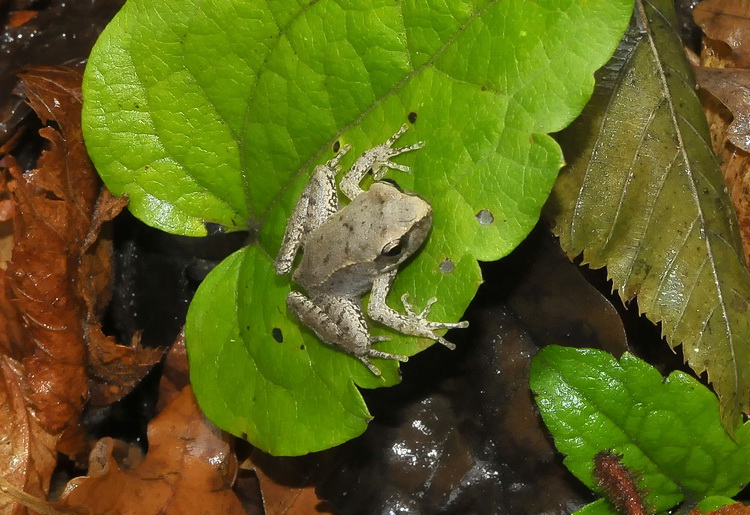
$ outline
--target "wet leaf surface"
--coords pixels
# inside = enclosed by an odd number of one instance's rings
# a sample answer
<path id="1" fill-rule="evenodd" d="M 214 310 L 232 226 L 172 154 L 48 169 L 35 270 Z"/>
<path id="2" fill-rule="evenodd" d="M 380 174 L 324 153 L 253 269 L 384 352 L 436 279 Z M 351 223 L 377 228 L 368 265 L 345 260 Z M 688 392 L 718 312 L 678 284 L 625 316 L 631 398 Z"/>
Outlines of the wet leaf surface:
<path id="1" fill-rule="evenodd" d="M 237 469 L 236 459 L 229 444 L 230 437 L 216 428 L 202 416 L 189 387 L 187 387 L 148 425 L 149 450 L 143 462 L 130 468 L 119 465 L 113 454 L 116 442 L 110 438 L 101 439 L 92 451 L 87 476 L 74 479 L 70 482 L 61 499 L 61 506 L 77 506 L 88 509 L 90 513 L 129 513 L 150 514 L 169 513 L 244 514 L 241 504 L 231 489 Z"/>
<path id="2" fill-rule="evenodd" d="M 698 4 L 693 11 L 693 15 L 696 22 L 707 36 L 712 39 L 725 42 L 729 49 L 729 57 L 736 66 L 742 68 L 750 67 L 750 6 L 747 2 L 740 0 L 708 0 Z"/>

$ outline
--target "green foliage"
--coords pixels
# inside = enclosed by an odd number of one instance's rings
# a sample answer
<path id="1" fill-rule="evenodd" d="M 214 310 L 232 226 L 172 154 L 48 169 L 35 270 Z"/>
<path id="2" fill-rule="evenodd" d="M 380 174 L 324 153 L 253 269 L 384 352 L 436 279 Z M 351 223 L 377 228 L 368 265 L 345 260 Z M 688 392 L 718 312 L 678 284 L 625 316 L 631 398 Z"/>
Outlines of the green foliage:
<path id="1" fill-rule="evenodd" d="M 433 295 L 439 299 L 430 318 L 457 321 L 481 282 L 477 259 L 496 260 L 511 251 L 533 227 L 563 161 L 559 148 L 547 133 L 562 129 L 580 112 L 593 90 L 593 71 L 607 61 L 625 28 L 632 9 L 631 0 L 526 0 L 443 2 L 414 0 L 274 2 L 219 0 L 197 2 L 130 0 L 97 42 L 85 74 L 84 135 L 95 164 L 112 192 L 129 195 L 132 212 L 151 225 L 180 234 L 203 235 L 208 221 L 232 230 L 248 229 L 256 239 L 213 271 L 198 291 L 189 311 L 186 332 L 193 385 L 202 410 L 221 427 L 275 454 L 301 454 L 338 444 L 363 432 L 369 415 L 355 386 L 369 387 L 395 384 L 399 379 L 397 363 L 377 360 L 384 376 L 377 378 L 356 360 L 322 345 L 286 311 L 284 299 L 291 287 L 289 277 L 275 277 L 271 266 L 290 212 L 315 165 L 331 157 L 334 142 L 354 147 L 343 163 L 346 168 L 359 153 L 388 138 L 408 118 L 417 119 L 400 144 L 424 140 L 425 148 L 396 159 L 412 167 L 413 175 L 391 174 L 405 189 L 417 191 L 431 202 L 435 213 L 432 235 L 419 255 L 398 276 L 391 299 L 408 291 L 417 308 Z M 394 339 L 380 348 L 410 356 L 432 342 L 389 334 Z"/>
<path id="2" fill-rule="evenodd" d="M 732 439 L 721 424 L 717 398 L 711 391 L 687 374 L 677 371 L 664 378 L 652 366 L 627 353 L 619 361 L 604 351 L 551 346 L 540 351 L 532 361 L 531 382 L 543 419 L 555 438 L 556 447 L 566 456 L 564 463 L 584 484 L 598 491 L 592 473 L 594 456 L 601 450 L 610 450 L 623 455 L 623 463 L 635 473 L 648 505 L 657 511 L 667 510 L 683 501 L 695 502 L 709 496 L 733 496 L 750 481 L 750 424 L 741 425 Z M 606 513 L 606 506 L 586 507 L 585 513 Z"/>
<path id="3" fill-rule="evenodd" d="M 741 410 L 750 413 L 750 318 L 747 314 L 750 303 L 750 275 L 745 265 L 734 211 L 711 146 L 704 112 L 696 94 L 695 83 L 680 40 L 672 0 L 659 0 L 651 2 L 636 2 L 636 19 L 609 66 L 601 70 L 594 97 L 580 118 L 562 136 L 562 144 L 571 157 L 570 164 L 555 186 L 548 211 L 555 223 L 560 242 L 569 255 L 584 254 L 584 260 L 595 268 L 606 267 L 608 275 L 624 300 L 637 296 L 639 310 L 655 323 L 660 323 L 671 347 L 682 345 L 682 353 L 698 375 L 706 371 L 722 402 L 722 418 L 731 432 Z"/>

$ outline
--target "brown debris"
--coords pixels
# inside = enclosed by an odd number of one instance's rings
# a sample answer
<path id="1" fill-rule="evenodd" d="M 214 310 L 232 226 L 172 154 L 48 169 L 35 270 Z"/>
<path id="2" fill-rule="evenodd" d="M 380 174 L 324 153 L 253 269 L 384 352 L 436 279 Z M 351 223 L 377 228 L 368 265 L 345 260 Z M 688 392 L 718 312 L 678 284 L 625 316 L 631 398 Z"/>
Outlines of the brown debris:
<path id="1" fill-rule="evenodd" d="M 750 5 L 746 2 L 709 0 L 696 6 L 694 13 L 695 20 L 705 33 L 700 59 L 700 67 L 696 68 L 696 76 L 703 91 L 701 97 L 709 124 L 713 149 L 720 159 L 721 167 L 738 219 L 746 263 L 750 263 L 750 173 L 750 95 L 746 87 L 750 84 L 750 70 L 745 69 L 750 65 Z"/>
<path id="2" fill-rule="evenodd" d="M 124 513 L 157 514 L 162 513 L 245 514 L 242 506 L 231 488 L 237 472 L 236 459 L 230 447 L 231 437 L 219 430 L 203 417 L 196 403 L 190 387 L 186 387 L 148 426 L 149 451 L 143 462 L 131 468 L 122 467 L 112 455 L 116 445 L 111 438 L 101 439 L 91 454 L 88 476 L 77 478 L 71 481 L 62 496 L 60 506 L 78 506 L 92 513 Z"/>

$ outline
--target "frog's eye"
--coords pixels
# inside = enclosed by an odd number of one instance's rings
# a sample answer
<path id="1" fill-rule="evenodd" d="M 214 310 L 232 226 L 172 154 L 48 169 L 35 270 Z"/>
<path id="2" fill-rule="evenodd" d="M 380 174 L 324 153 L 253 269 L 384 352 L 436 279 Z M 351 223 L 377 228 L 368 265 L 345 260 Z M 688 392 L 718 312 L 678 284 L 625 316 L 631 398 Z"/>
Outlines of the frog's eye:
<path id="1" fill-rule="evenodd" d="M 381 256 L 386 257 L 398 257 L 402 252 L 404 247 L 403 246 L 401 240 L 395 240 L 386 244 L 381 251 Z"/>

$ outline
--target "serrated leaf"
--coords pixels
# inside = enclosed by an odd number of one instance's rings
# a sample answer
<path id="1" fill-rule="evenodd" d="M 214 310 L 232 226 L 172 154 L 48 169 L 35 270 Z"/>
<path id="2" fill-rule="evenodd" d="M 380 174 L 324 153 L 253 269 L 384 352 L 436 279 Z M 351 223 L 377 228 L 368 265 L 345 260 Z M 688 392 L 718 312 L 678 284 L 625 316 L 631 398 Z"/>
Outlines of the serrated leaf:
<path id="1" fill-rule="evenodd" d="M 740 410 L 750 411 L 750 320 L 748 313 L 750 278 L 742 257 L 735 215 L 723 180 L 709 143 L 706 121 L 695 92 L 694 82 L 677 33 L 672 1 L 660 0 L 648 3 L 637 1 L 635 22 L 609 67 L 603 69 L 594 97 L 580 119 L 570 127 L 565 138 L 574 157 L 555 185 L 549 208 L 562 244 L 568 255 L 584 254 L 584 260 L 594 268 L 605 267 L 623 299 L 638 298 L 638 309 L 654 322 L 662 323 L 662 330 L 672 348 L 681 344 L 686 360 L 698 374 L 706 371 L 722 402 L 722 418 L 729 429 L 737 422 Z"/>
<path id="2" fill-rule="evenodd" d="M 390 299 L 408 292 L 418 307 L 434 295 L 440 300 L 429 318 L 444 321 L 457 320 L 481 281 L 476 259 L 496 260 L 516 246 L 534 225 L 563 159 L 557 146 L 545 133 L 559 130 L 580 112 L 593 87 L 592 72 L 610 56 L 633 8 L 629 0 L 477 1 L 456 3 L 383 0 L 371 2 L 321 0 L 265 4 L 258 1 L 220 0 L 194 2 L 130 0 L 96 46 L 86 72 L 86 141 L 105 182 L 115 192 L 128 194 L 135 214 L 154 226 L 182 234 L 202 235 L 206 221 L 232 229 L 250 228 L 258 239 L 218 269 L 203 284 L 191 305 L 186 333 L 195 393 L 204 411 L 219 425 L 276 454 L 302 454 L 344 441 L 362 432 L 369 416 L 355 388 L 389 385 L 398 381 L 397 363 L 379 361 L 384 377 L 378 379 L 354 359 L 323 346 L 287 312 L 284 299 L 290 288 L 289 278 L 273 276 L 271 264 L 290 213 L 314 165 L 331 157 L 334 143 L 353 145 L 344 168 L 359 154 L 389 137 L 407 119 L 417 119 L 399 145 L 424 140 L 425 148 L 397 158 L 413 169 L 413 175 L 391 174 L 406 189 L 418 192 L 430 201 L 435 212 L 432 235 L 416 259 L 399 274 Z M 410 356 L 431 342 L 396 336 L 381 348 Z M 266 390 L 277 396 L 261 401 Z M 373 333 L 393 335 L 375 327 Z"/>
<path id="3" fill-rule="evenodd" d="M 533 360 L 531 370 L 531 388 L 537 395 L 537 402 L 545 423 L 554 436 L 556 448 L 566 455 L 564 463 L 588 488 L 597 489 L 592 475 L 593 459 L 599 451 L 610 450 L 623 455 L 622 463 L 637 474 L 642 492 L 650 507 L 658 511 L 667 510 L 685 499 L 693 501 L 712 495 L 734 496 L 750 481 L 750 424 L 741 425 L 732 439 L 722 427 L 716 395 L 690 376 L 677 370 L 665 379 L 647 363 L 627 353 L 618 361 L 606 352 L 590 349 L 579 349 L 551 346 L 542 350 Z"/>

